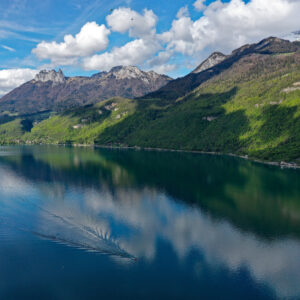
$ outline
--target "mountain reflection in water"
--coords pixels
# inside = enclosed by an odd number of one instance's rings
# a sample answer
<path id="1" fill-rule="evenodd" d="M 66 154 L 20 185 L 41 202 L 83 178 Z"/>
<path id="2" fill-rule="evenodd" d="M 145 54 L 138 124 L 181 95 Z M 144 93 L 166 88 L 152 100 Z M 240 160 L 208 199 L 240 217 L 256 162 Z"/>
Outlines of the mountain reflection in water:
<path id="1" fill-rule="evenodd" d="M 262 283 L 272 289 L 278 297 L 300 297 L 300 173 L 293 170 L 283 170 L 228 157 L 174 153 L 138 152 L 134 151 L 79 149 L 40 146 L 38 147 L 6 147 L 0 153 L 0 224 L 14 227 L 60 243 L 121 258 L 113 261 L 120 263 L 137 259 L 150 263 L 155 261 L 158 254 L 157 241 L 162 240 L 169 244 L 180 262 L 185 263 L 193 252 L 200 253 L 212 270 L 225 268 L 233 272 L 246 268 L 255 281 Z M 193 262 L 193 271 L 196 276 L 202 272 L 202 263 L 199 259 Z"/>

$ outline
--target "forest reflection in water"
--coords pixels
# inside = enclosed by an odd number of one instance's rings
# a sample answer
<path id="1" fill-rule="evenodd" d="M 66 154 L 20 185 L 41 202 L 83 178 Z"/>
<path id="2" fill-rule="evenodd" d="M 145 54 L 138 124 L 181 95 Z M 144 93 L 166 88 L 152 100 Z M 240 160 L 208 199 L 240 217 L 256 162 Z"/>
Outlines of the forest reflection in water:
<path id="1" fill-rule="evenodd" d="M 203 276 L 204 262 L 212 270 L 227 269 L 230 273 L 246 269 L 253 281 L 262 284 L 272 291 L 269 295 L 281 297 L 300 297 L 300 172 L 295 170 L 283 170 L 230 157 L 178 153 L 74 148 L 47 146 L 30 147 L 3 147 L 0 151 L 0 227 L 10 226 L 60 243 L 86 250 L 110 255 L 114 264 L 125 264 L 143 261 L 151 266 L 159 254 L 158 240 L 166 242 L 182 264 L 187 264 L 196 275 Z M 199 254 L 190 265 L 190 255 L 195 252 Z M 169 250 L 162 250 L 167 258 Z"/>

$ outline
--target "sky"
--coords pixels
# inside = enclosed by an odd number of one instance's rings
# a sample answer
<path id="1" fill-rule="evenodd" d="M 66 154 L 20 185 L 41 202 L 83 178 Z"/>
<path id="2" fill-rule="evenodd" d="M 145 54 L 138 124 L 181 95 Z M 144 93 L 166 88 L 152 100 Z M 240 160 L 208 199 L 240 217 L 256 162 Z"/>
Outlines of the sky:
<path id="1" fill-rule="evenodd" d="M 12 0 L 0 0 L 0 97 L 24 82 L 30 80 L 42 69 L 56 69 L 61 68 L 66 76 L 89 75 L 102 71 L 107 71 L 117 65 L 135 65 L 144 70 L 153 70 L 162 74 L 168 74 L 174 78 L 186 75 L 214 51 L 220 51 L 226 54 L 247 43 L 253 43 L 270 36 L 284 37 L 292 32 L 300 30 L 300 0 L 168 0 Z"/>

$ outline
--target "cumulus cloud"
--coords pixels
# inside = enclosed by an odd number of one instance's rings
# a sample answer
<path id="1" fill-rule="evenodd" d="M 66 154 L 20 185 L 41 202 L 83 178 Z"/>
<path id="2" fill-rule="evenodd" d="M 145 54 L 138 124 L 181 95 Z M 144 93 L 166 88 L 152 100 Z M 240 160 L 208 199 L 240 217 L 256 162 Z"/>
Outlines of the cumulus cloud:
<path id="1" fill-rule="evenodd" d="M 83 59 L 82 67 L 86 70 L 108 70 L 117 65 L 143 65 L 150 59 L 160 50 L 162 46 L 156 34 L 156 29 L 157 17 L 152 10 L 144 9 L 143 14 L 141 14 L 128 8 L 121 7 L 121 8 L 115 10 L 106 18 L 108 26 L 112 31 L 121 33 L 123 34 L 128 32 L 128 36 L 137 38 L 120 47 L 115 47 L 109 52 L 94 55 Z"/>
<path id="2" fill-rule="evenodd" d="M 160 51 L 155 57 L 148 60 L 147 63 L 149 67 L 149 68 L 160 74 L 165 74 L 169 72 L 174 71 L 177 67 L 177 65 L 173 63 L 169 63 L 170 60 L 173 54 L 172 51 Z"/>
<path id="3" fill-rule="evenodd" d="M 151 58 L 161 47 L 159 43 L 153 40 L 141 39 L 137 39 L 127 43 L 121 47 L 114 48 L 111 52 L 107 52 L 99 55 L 95 55 L 84 59 L 83 64 L 83 68 L 86 70 L 108 70 L 117 65 L 136 65 L 143 64 L 146 60 Z"/>
<path id="4" fill-rule="evenodd" d="M 0 70 L 0 98 L 11 90 L 17 87 L 25 82 L 30 80 L 34 78 L 34 77 L 38 71 L 32 69 L 26 68 L 22 69 L 8 69 Z"/>
<path id="5" fill-rule="evenodd" d="M 172 55 L 172 52 L 170 51 L 162 51 L 158 53 L 158 55 L 148 61 L 148 62 L 151 67 L 153 66 L 160 65 L 164 64 L 169 61 Z"/>
<path id="6" fill-rule="evenodd" d="M 206 0 L 196 0 L 198 1 L 194 2 L 193 6 L 194 6 L 196 10 L 201 11 L 205 9 L 206 7 L 204 3 Z"/>
<path id="7" fill-rule="evenodd" d="M 155 28 L 157 21 L 157 16 L 150 10 L 144 9 L 143 15 L 139 13 L 128 8 L 122 7 L 114 10 L 113 13 L 107 16 L 106 20 L 112 31 L 118 32 L 120 33 L 124 33 L 128 31 L 130 36 L 135 37 L 141 37 L 146 36 L 155 32 Z"/>
<path id="8" fill-rule="evenodd" d="M 164 64 L 160 65 L 156 65 L 152 68 L 151 69 L 157 73 L 160 74 L 166 74 L 177 69 L 179 67 L 175 64 Z"/>
<path id="9" fill-rule="evenodd" d="M 167 43 L 169 49 L 174 49 L 174 51 L 179 52 L 183 54 L 189 54 L 191 55 L 194 51 L 194 42 L 195 38 L 193 35 L 193 31 L 194 23 L 189 16 L 184 15 L 173 21 L 171 30 L 162 34 L 161 37 L 162 40 Z"/>
<path id="10" fill-rule="evenodd" d="M 206 5 L 204 0 L 198 0 L 193 3 L 195 9 L 202 12 L 198 19 L 191 19 L 187 6 L 180 8 L 168 31 L 157 33 L 156 28 L 158 18 L 152 10 L 145 9 L 140 13 L 129 8 L 121 7 L 115 10 L 106 17 L 107 26 L 103 24 L 99 25 L 94 22 L 85 24 L 76 36 L 66 35 L 63 42 L 42 42 L 32 51 L 39 59 L 49 59 L 52 66 L 80 63 L 85 70 L 107 70 L 116 65 L 137 65 L 141 67 L 169 71 L 175 69 L 174 62 L 177 57 L 184 56 L 189 59 L 191 63 L 199 64 L 204 57 L 214 51 L 229 53 L 234 49 L 248 43 L 256 42 L 269 36 L 284 36 L 288 33 L 299 29 L 300 0 L 251 0 L 246 3 L 242 0 L 231 0 L 227 2 L 216 0 Z M 108 45 L 108 37 L 111 31 L 121 34 L 125 34 L 133 40 L 120 47 L 116 47 L 108 52 L 102 52 Z"/>
<path id="11" fill-rule="evenodd" d="M 187 6 L 183 6 L 185 7 L 181 7 L 178 12 L 176 16 L 178 18 L 184 17 L 188 17 L 189 15 L 189 11 Z"/>
<path id="12" fill-rule="evenodd" d="M 226 3 L 218 0 L 213 2 L 207 7 L 203 5 L 203 1 L 196 1 L 194 4 L 195 8 L 203 10 L 203 15 L 198 20 L 194 21 L 187 15 L 178 15 L 176 20 L 173 21 L 170 31 L 166 32 L 161 35 L 162 39 L 168 43 L 169 48 L 186 55 L 193 55 L 208 47 L 213 50 L 230 51 L 246 43 L 254 42 L 271 35 L 279 36 L 287 32 L 293 31 L 298 28 L 299 24 L 300 1 L 286 0 L 252 0 L 247 3 L 241 0 L 232 0 Z"/>
<path id="13" fill-rule="evenodd" d="M 54 41 L 52 42 L 48 42 L 44 41 L 37 45 L 37 46 L 32 52 L 40 59 L 48 59 L 55 63 L 63 65 L 73 64 L 77 58 L 90 55 L 98 51 L 104 50 L 109 45 L 108 36 L 110 32 L 105 25 L 99 25 L 95 22 L 88 22 L 82 27 L 80 31 L 75 37 L 71 35 L 65 35 L 64 42 L 58 43 Z"/>

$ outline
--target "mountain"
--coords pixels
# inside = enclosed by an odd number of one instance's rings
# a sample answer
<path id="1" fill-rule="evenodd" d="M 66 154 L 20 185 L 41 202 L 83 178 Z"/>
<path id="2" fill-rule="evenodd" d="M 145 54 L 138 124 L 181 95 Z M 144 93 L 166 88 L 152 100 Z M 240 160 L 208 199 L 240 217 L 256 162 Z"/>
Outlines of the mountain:
<path id="1" fill-rule="evenodd" d="M 43 70 L 35 76 L 35 81 L 38 82 L 48 82 L 48 81 L 52 82 L 52 85 L 61 84 L 65 83 L 66 79 L 61 69 L 60 68 L 58 72 L 57 72 L 54 70 L 46 71 L 48 70 Z"/>
<path id="2" fill-rule="evenodd" d="M 222 53 L 218 52 L 214 52 L 195 69 L 195 70 L 191 73 L 196 74 L 211 68 L 218 64 L 227 58 L 227 56 Z"/>
<path id="3" fill-rule="evenodd" d="M 109 146 L 129 146 L 213 152 L 241 155 L 265 161 L 292 162 L 300 165 L 300 43 L 273 38 L 267 38 L 256 44 L 246 45 L 235 50 L 223 60 L 206 69 L 197 73 L 191 73 L 182 78 L 172 81 L 158 91 L 138 99 L 113 98 L 91 105 L 73 109 L 39 119 L 35 116 L 19 116 L 0 125 L 0 143 L 33 143 L 95 144 Z"/>
<path id="4" fill-rule="evenodd" d="M 133 98 L 142 96 L 161 87 L 172 79 L 167 76 L 158 74 L 152 71 L 147 72 L 139 70 L 136 66 L 120 66 L 112 68 L 109 72 L 101 72 L 90 77 L 65 77 L 61 69 L 57 72 L 54 70 L 49 71 L 43 70 L 32 80 L 15 89 L 0 99 L 0 111 L 5 111 L 21 113 L 33 113 L 41 111 L 66 109 L 71 107 L 95 103 L 108 98 L 118 96 Z"/>
<path id="5" fill-rule="evenodd" d="M 274 37 L 269 37 L 256 44 L 245 45 L 235 50 L 229 55 L 226 57 L 220 53 L 215 53 L 197 67 L 195 70 L 186 76 L 172 81 L 156 91 L 150 93 L 143 98 L 155 98 L 176 99 L 185 95 L 200 85 L 230 68 L 243 57 L 256 54 L 268 54 L 270 55 L 275 54 L 297 52 L 300 48 L 300 42 L 298 41 L 292 42 Z M 213 60 L 212 56 L 219 58 L 217 60 Z M 212 67 L 207 68 L 211 62 L 212 61 Z M 199 72 L 196 70 L 202 70 L 203 70 Z"/>

